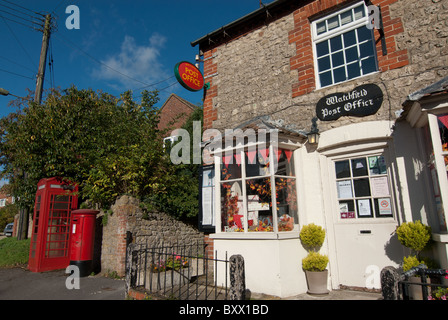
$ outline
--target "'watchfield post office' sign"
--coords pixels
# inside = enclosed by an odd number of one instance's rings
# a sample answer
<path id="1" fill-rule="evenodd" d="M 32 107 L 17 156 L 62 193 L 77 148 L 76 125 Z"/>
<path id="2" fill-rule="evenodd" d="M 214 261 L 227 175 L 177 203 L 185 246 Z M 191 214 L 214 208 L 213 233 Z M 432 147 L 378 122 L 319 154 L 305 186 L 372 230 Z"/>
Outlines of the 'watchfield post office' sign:
<path id="1" fill-rule="evenodd" d="M 334 93 L 321 98 L 318 102 L 316 108 L 317 117 L 323 121 L 330 121 L 339 119 L 342 116 L 352 116 L 361 117 L 375 114 L 381 106 L 383 101 L 383 92 L 376 84 L 367 84 L 357 87 L 348 93 Z"/>

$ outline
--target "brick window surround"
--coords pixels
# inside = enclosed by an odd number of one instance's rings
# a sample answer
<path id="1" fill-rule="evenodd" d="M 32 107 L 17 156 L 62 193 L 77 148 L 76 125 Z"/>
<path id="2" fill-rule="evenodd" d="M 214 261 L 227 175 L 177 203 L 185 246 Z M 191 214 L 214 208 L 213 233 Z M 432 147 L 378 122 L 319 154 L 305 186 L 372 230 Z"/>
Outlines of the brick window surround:
<path id="1" fill-rule="evenodd" d="M 309 93 L 316 89 L 316 84 L 313 53 L 313 46 L 311 28 L 311 23 L 314 18 L 323 16 L 339 10 L 345 6 L 357 2 L 355 1 L 326 0 L 322 1 L 315 1 L 304 6 L 294 12 L 294 28 L 289 34 L 289 44 L 296 43 L 296 55 L 290 59 L 290 69 L 298 71 L 298 81 L 292 85 L 292 97 L 296 97 L 305 94 Z M 383 72 L 405 66 L 409 64 L 408 54 L 406 49 L 398 50 L 395 41 L 395 35 L 405 32 L 400 18 L 391 18 L 389 8 L 391 4 L 399 0 L 379 0 L 371 2 L 376 6 L 380 6 L 383 20 L 384 33 L 387 51 L 387 55 L 383 55 L 379 30 L 374 30 L 379 71 Z"/>

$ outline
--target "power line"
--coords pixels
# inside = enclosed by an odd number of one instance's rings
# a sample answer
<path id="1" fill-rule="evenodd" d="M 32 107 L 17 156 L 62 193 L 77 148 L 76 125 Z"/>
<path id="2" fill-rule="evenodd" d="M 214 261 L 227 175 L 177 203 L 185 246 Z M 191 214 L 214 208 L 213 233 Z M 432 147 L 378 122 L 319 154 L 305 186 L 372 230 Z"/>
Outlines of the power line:
<path id="1" fill-rule="evenodd" d="M 24 17 L 17 14 L 20 13 L 13 9 L 0 3 L 0 7 L 1 7 L 0 11 L 14 17 L 22 20 L 26 22 L 29 22 L 38 26 L 42 26 L 43 25 L 35 21 L 30 19 L 29 17 L 31 17 L 31 19 L 35 19 L 42 23 L 42 20 L 39 18 L 31 16 L 32 15 L 24 14 L 28 17 Z M 4 10 L 6 8 L 13 11 L 14 13 Z"/>
<path id="2" fill-rule="evenodd" d="M 28 11 L 37 15 L 39 15 L 43 17 L 45 17 L 45 15 L 34 11 L 17 4 L 7 0 L 0 0 L 1 1 L 5 2 L 20 8 Z"/>
<path id="3" fill-rule="evenodd" d="M 0 69 L 1 72 L 7 73 L 21 77 L 33 80 L 35 80 L 35 78 L 23 75 L 17 73 L 2 69 Z"/>
<path id="4" fill-rule="evenodd" d="M 15 38 L 19 45 L 25 53 L 33 65 L 35 66 L 35 64 L 32 59 L 31 57 L 25 48 L 20 41 L 18 37 L 17 37 L 12 29 L 6 21 L 4 17 L 0 15 L 0 16 L 4 21 L 5 24 L 12 34 L 14 38 Z"/>

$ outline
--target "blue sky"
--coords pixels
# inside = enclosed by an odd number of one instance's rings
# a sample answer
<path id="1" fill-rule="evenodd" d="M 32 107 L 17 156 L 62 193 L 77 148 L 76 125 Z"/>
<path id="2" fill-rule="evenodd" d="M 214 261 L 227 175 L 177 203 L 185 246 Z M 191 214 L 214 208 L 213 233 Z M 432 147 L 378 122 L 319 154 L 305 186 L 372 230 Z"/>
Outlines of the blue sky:
<path id="1" fill-rule="evenodd" d="M 2 36 L 0 55 L 0 87 L 6 89 L 16 96 L 25 96 L 28 89 L 34 90 L 42 38 L 42 33 L 28 28 L 17 22 L 29 25 L 28 20 L 37 13 L 51 13 L 56 17 L 57 29 L 52 33 L 45 77 L 44 90 L 53 86 L 65 89 L 73 84 L 79 89 L 90 88 L 118 95 L 128 89 L 135 90 L 135 96 L 139 96 L 141 87 L 157 83 L 147 89 L 160 89 L 161 105 L 172 92 L 195 104 L 201 104 L 202 92 L 190 92 L 180 86 L 176 81 L 173 70 L 176 63 L 184 60 L 193 62 L 199 47 L 191 47 L 190 43 L 206 34 L 259 8 L 259 0 L 128 0 L 0 0 L 0 32 Z M 66 8 L 70 5 L 77 5 L 80 11 L 80 29 L 66 29 L 66 19 L 71 15 L 66 13 Z M 15 97 L 0 96 L 0 117 L 4 116 L 15 109 L 6 105 Z M 47 67 L 51 57 L 53 61 L 53 72 Z M 265 4 L 273 1 L 264 0 Z"/>
<path id="2" fill-rule="evenodd" d="M 160 106 L 173 92 L 195 104 L 201 104 L 202 92 L 191 92 L 178 85 L 174 75 L 174 67 L 177 62 L 184 61 L 194 62 L 199 47 L 191 47 L 191 42 L 259 8 L 259 0 L 128 0 L 0 0 L 0 87 L 17 96 L 26 96 L 29 89 L 34 91 L 42 39 L 42 33 L 29 28 L 30 20 L 38 13 L 44 14 L 51 13 L 58 27 L 52 32 L 45 76 L 44 90 L 53 87 L 67 88 L 74 84 L 78 89 L 88 88 L 104 91 L 117 96 L 128 89 L 134 90 L 134 96 L 138 97 L 143 86 L 157 84 L 146 88 L 160 90 Z M 66 21 L 70 16 L 65 9 L 70 5 L 78 6 L 80 13 L 80 29 L 66 29 Z M 0 96 L 0 117 L 3 117 L 16 110 L 7 104 L 16 98 L 12 96 Z M 52 70 L 47 66 L 52 59 Z M 265 5 L 273 0 L 264 0 Z"/>

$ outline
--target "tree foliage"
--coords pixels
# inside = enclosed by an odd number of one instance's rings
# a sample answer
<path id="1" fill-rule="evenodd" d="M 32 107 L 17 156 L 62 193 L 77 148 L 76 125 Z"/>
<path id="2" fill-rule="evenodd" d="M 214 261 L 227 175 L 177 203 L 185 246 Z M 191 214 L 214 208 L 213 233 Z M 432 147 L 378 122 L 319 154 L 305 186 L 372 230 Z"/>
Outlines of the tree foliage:
<path id="1" fill-rule="evenodd" d="M 96 92 L 90 89 L 79 89 L 72 87 L 65 90 L 53 90 L 42 105 L 30 102 L 18 111 L 0 119 L 0 163 L 3 167 L 2 176 L 8 179 L 13 193 L 21 207 L 32 207 L 38 181 L 43 178 L 57 176 L 78 183 L 80 187 L 80 196 L 106 207 L 112 204 L 116 197 L 124 193 L 139 197 L 146 195 L 166 192 L 166 187 L 175 169 L 169 163 L 169 155 L 164 152 L 157 126 L 159 120 L 158 111 L 154 106 L 159 100 L 157 92 L 143 91 L 141 103 L 134 102 L 131 91 L 125 92 L 118 98 L 103 92 Z"/>

